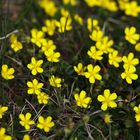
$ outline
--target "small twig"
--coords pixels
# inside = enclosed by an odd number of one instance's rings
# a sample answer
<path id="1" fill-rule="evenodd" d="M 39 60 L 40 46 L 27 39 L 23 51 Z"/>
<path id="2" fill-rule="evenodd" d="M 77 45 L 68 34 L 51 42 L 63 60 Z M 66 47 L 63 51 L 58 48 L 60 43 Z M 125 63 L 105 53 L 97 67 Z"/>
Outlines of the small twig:
<path id="1" fill-rule="evenodd" d="M 32 104 L 26 99 L 24 100 L 32 107 L 36 114 L 38 114 L 36 110 Z"/>
<path id="2" fill-rule="evenodd" d="M 110 17 L 109 19 L 108 17 L 108 21 L 113 23 L 117 25 L 119 25 L 119 27 L 123 27 L 123 29 L 126 25 L 118 20 L 114 19 Z"/>
<path id="3" fill-rule="evenodd" d="M 102 30 L 102 31 L 105 35 L 105 31 L 107 23 L 107 22 L 104 22 Z"/>
<path id="4" fill-rule="evenodd" d="M 92 140 L 96 140 L 92 137 L 90 130 L 90 127 L 85 123 L 86 130 L 90 139 Z"/>
<path id="5" fill-rule="evenodd" d="M 13 31 L 6 35 L 2 37 L 0 37 L 0 40 L 3 40 L 9 37 L 11 34 L 18 33 L 19 31 L 17 29 Z"/>
<path id="6" fill-rule="evenodd" d="M 90 94 L 92 95 L 93 88 L 94 84 L 92 83 L 90 87 Z"/>
<path id="7" fill-rule="evenodd" d="M 56 136 L 56 134 L 54 134 L 48 137 L 47 138 L 48 140 Z"/>
<path id="8" fill-rule="evenodd" d="M 71 107 L 67 106 L 66 107 L 68 108 L 73 112 L 79 116 L 80 116 L 79 113 L 72 109 Z"/>
<path id="9" fill-rule="evenodd" d="M 86 124 L 89 126 L 95 129 L 100 133 L 103 138 L 103 140 L 107 140 L 107 139 L 104 135 L 102 131 L 98 128 L 90 124 Z"/>
<path id="10" fill-rule="evenodd" d="M 13 135 L 14 128 L 13 125 L 13 118 L 11 113 L 10 116 L 11 121 L 11 125 L 12 137 Z"/>
<path id="11" fill-rule="evenodd" d="M 33 120 L 36 121 L 36 120 L 40 114 L 42 110 L 43 110 L 46 105 L 43 105 L 41 109 L 40 109 L 36 115 Z"/>
<path id="12" fill-rule="evenodd" d="M 50 96 L 49 98 L 50 100 L 58 106 L 57 102 L 55 102 Z"/>
<path id="13" fill-rule="evenodd" d="M 72 84 L 70 94 L 68 99 L 70 100 L 70 99 L 72 95 L 75 83 L 75 80 Z"/>
<path id="14" fill-rule="evenodd" d="M 112 140 L 111 133 L 111 125 L 109 125 L 109 140 Z"/>
<path id="15" fill-rule="evenodd" d="M 54 94 L 56 97 L 59 107 L 60 107 L 61 103 L 60 105 L 60 101 L 58 95 L 58 94 L 55 88 L 54 89 L 55 94 Z"/>
<path id="16" fill-rule="evenodd" d="M 136 99 L 139 95 L 137 95 L 135 96 L 130 100 L 132 101 Z"/>
<path id="17" fill-rule="evenodd" d="M 107 71 L 107 69 L 101 61 L 99 61 L 99 62 L 103 68 L 106 73 Z"/>
<path id="18" fill-rule="evenodd" d="M 19 132 L 25 133 L 23 132 L 28 132 L 29 133 L 35 130 L 38 130 L 36 129 L 32 129 L 28 130 L 23 130 Z"/>
<path id="19" fill-rule="evenodd" d="M 11 57 L 6 55 L 6 57 L 12 60 L 12 61 L 16 63 L 20 66 L 22 66 L 22 63 L 17 61 L 17 60 Z"/>
<path id="20" fill-rule="evenodd" d="M 124 100 L 122 99 L 118 100 L 115 102 L 124 102 Z"/>
<path id="21" fill-rule="evenodd" d="M 94 112 L 89 115 L 92 116 L 101 112 L 101 110 L 98 110 Z"/>
<path id="22" fill-rule="evenodd" d="M 24 110 L 26 106 L 26 104 L 25 104 L 22 109 L 21 111 L 21 115 Z"/>

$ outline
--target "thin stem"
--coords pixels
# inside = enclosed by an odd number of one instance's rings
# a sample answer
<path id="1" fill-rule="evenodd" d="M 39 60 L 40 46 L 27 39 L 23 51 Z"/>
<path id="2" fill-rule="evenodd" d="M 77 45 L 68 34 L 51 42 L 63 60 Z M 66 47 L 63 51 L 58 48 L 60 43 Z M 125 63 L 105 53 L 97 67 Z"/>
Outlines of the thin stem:
<path id="1" fill-rule="evenodd" d="M 36 114 L 38 114 L 36 110 L 32 104 L 26 99 L 24 100 L 32 107 Z"/>
<path id="2" fill-rule="evenodd" d="M 17 29 L 13 31 L 2 37 L 0 37 L 0 40 L 3 40 L 7 38 L 11 35 L 19 32 Z"/>
<path id="3" fill-rule="evenodd" d="M 90 130 L 90 127 L 85 123 L 86 130 L 90 139 L 92 140 L 96 140 L 92 137 Z"/>
<path id="4" fill-rule="evenodd" d="M 111 133 L 112 133 L 111 128 L 111 123 L 109 126 L 109 140 L 112 140 Z"/>
<path id="5" fill-rule="evenodd" d="M 75 83 L 75 80 L 72 84 L 70 93 L 69 97 L 69 101 L 72 95 Z"/>
<path id="6" fill-rule="evenodd" d="M 98 110 L 94 112 L 89 115 L 92 116 L 101 112 L 101 110 Z"/>
<path id="7" fill-rule="evenodd" d="M 43 110 L 46 105 L 43 105 L 42 107 L 37 113 L 33 120 L 36 121 L 36 120 L 40 114 L 42 110 Z"/>
<path id="8" fill-rule="evenodd" d="M 86 124 L 89 126 L 93 128 L 99 132 L 103 138 L 103 140 L 107 140 L 107 139 L 104 135 L 102 131 L 98 128 L 90 124 Z"/>

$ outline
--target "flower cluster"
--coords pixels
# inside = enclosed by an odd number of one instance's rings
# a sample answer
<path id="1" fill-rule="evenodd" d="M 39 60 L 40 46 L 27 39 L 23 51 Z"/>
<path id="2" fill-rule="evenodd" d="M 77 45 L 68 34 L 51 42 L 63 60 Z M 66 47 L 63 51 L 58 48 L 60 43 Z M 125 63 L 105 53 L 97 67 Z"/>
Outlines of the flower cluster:
<path id="1" fill-rule="evenodd" d="M 110 90 L 109 89 L 105 89 L 104 91 L 104 95 L 98 95 L 98 101 L 101 102 L 102 102 L 102 104 L 101 108 L 103 111 L 107 110 L 108 107 L 114 108 L 118 106 L 117 105 L 114 101 L 117 97 L 117 94 L 115 93 L 110 94 Z"/>
<path id="2" fill-rule="evenodd" d="M 8 65 L 4 64 L 2 66 L 1 74 L 4 79 L 9 80 L 14 78 L 14 75 L 13 75 L 15 71 L 14 68 L 8 68 Z"/>
<path id="3" fill-rule="evenodd" d="M 12 140 L 12 137 L 8 135 L 5 134 L 6 130 L 5 128 L 1 127 L 0 130 L 0 136 L 1 140 Z"/>
<path id="4" fill-rule="evenodd" d="M 41 129 L 44 129 L 45 132 L 49 132 L 51 128 L 55 125 L 53 121 L 52 122 L 52 118 L 53 117 L 49 116 L 45 119 L 44 120 L 43 116 L 39 116 L 38 121 L 37 127 Z M 32 124 L 33 125 L 36 123 L 34 121 L 30 119 L 31 117 L 31 113 L 26 113 L 25 115 L 23 114 L 19 114 L 19 117 L 21 121 L 20 120 L 20 124 L 24 127 L 25 127 L 26 130 L 29 130 Z M 26 137 L 28 137 L 27 135 Z"/>
<path id="5" fill-rule="evenodd" d="M 96 6 L 104 8 L 109 10 L 110 11 L 114 12 L 118 11 L 117 3 L 113 0 L 100 0 L 102 1 L 96 0 L 85 0 L 85 1 L 89 7 L 95 7 Z"/>
<path id="6" fill-rule="evenodd" d="M 135 134 L 139 131 L 140 115 L 140 106 L 139 99 L 140 91 L 139 82 L 140 67 L 139 63 L 140 55 L 140 37 L 138 24 L 140 11 L 140 3 L 135 0 L 86 0 L 82 1 L 78 0 L 39 0 L 31 2 L 26 13 L 23 21 L 25 27 L 14 25 L 14 28 L 20 28 L 0 38 L 0 47 L 1 53 L 0 57 L 1 63 L 0 92 L 1 96 L 0 115 L 0 140 L 4 140 L 21 139 L 25 140 L 40 139 L 69 139 L 73 140 L 84 139 L 128 139 L 125 134 L 130 136 L 130 140 L 133 136 L 133 132 L 129 135 L 130 129 L 137 130 Z M 97 130 L 97 132 L 92 130 L 93 129 Z M 30 22 L 28 16 L 31 18 Z M 11 27 L 6 25 L 9 29 Z M 2 31 L 8 31 L 6 29 Z"/>
<path id="7" fill-rule="evenodd" d="M 91 98 L 90 97 L 86 97 L 86 93 L 87 94 L 83 89 L 78 96 L 77 92 L 74 96 L 74 97 L 76 101 L 77 106 L 78 106 L 86 108 L 89 107 L 87 108 L 91 107 L 89 105 L 91 102 Z"/>
<path id="8" fill-rule="evenodd" d="M 23 46 L 21 42 L 19 40 L 18 42 L 17 35 L 16 34 L 12 34 L 10 38 L 11 48 L 16 52 L 17 52 L 23 48 Z"/>
<path id="9" fill-rule="evenodd" d="M 136 114 L 135 117 L 137 122 L 140 122 L 140 105 L 136 106 L 135 105 L 134 110 Z"/>
<path id="10" fill-rule="evenodd" d="M 138 75 L 136 73 L 135 75 L 136 69 L 135 67 L 138 63 L 139 65 L 139 59 L 135 58 L 134 59 L 134 54 L 133 53 L 129 53 L 128 56 L 124 56 L 122 59 L 124 63 L 123 67 L 125 71 L 121 74 L 122 79 L 126 79 L 126 80 L 128 84 L 132 84 L 132 80 L 137 80 L 138 79 Z"/>
<path id="11" fill-rule="evenodd" d="M 85 1 L 89 7 L 94 7 L 96 6 L 104 8 L 112 12 L 116 12 L 120 10 L 124 11 L 125 14 L 129 16 L 137 17 L 139 15 L 140 11 L 140 5 L 139 7 L 138 2 L 133 0 L 134 1 L 124 0 L 118 0 L 118 5 L 116 1 L 112 0 L 100 0 L 102 1 L 98 0 L 85 0 Z"/>
<path id="12" fill-rule="evenodd" d="M 8 110 L 8 107 L 6 106 L 0 106 L 0 120 L 2 118 L 4 113 Z"/>

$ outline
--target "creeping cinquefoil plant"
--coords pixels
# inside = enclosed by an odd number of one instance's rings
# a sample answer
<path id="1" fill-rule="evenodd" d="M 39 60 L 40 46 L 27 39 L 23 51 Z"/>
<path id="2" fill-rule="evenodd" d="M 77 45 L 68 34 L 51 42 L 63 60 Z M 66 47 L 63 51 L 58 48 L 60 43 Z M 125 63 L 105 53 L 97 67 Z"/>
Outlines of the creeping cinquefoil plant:
<path id="1" fill-rule="evenodd" d="M 140 0 L 22 0 L 18 1 L 14 0 L 1 0 L 0 3 L 0 140 L 140 140 L 140 55 Z"/>

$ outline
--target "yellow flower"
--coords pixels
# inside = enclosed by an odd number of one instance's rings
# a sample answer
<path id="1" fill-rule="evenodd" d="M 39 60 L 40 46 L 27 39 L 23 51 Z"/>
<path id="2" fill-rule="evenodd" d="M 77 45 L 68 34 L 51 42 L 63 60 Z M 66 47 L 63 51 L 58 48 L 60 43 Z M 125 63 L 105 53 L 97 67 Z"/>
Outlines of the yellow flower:
<path id="1" fill-rule="evenodd" d="M 75 14 L 74 17 L 75 21 L 76 21 L 81 25 L 83 25 L 83 19 L 77 14 Z"/>
<path id="2" fill-rule="evenodd" d="M 89 7 L 100 6 L 101 6 L 101 1 L 99 0 L 85 0 L 85 1 Z"/>
<path id="3" fill-rule="evenodd" d="M 125 9 L 124 7 L 125 11 L 125 14 L 129 16 L 137 17 L 139 15 L 140 11 L 140 7 L 136 1 L 130 1 L 132 2 L 127 2 L 125 5 Z"/>
<path id="4" fill-rule="evenodd" d="M 30 136 L 26 134 L 25 136 L 24 134 L 23 140 L 30 140 Z"/>
<path id="5" fill-rule="evenodd" d="M 100 30 L 100 28 L 98 24 L 98 20 L 90 18 L 88 18 L 87 21 L 87 27 L 90 33 L 91 32 L 94 30 Z"/>
<path id="6" fill-rule="evenodd" d="M 110 124 L 112 122 L 111 117 L 113 116 L 109 114 L 105 114 L 104 117 L 104 121 L 106 124 Z"/>
<path id="7" fill-rule="evenodd" d="M 68 4 L 72 5 L 73 6 L 77 5 L 77 0 L 63 0 L 63 3 L 67 5 Z"/>
<path id="8" fill-rule="evenodd" d="M 22 43 L 17 40 L 17 35 L 13 34 L 10 36 L 10 38 L 11 48 L 16 52 L 22 49 L 23 47 Z"/>
<path id="9" fill-rule="evenodd" d="M 16 52 L 22 49 L 23 47 L 22 43 L 18 41 L 14 41 L 11 45 L 11 48 Z"/>
<path id="10" fill-rule="evenodd" d="M 47 53 L 48 50 L 55 50 L 56 49 L 56 45 L 54 44 L 53 40 L 48 40 L 44 41 L 44 42 L 41 49 L 44 53 Z"/>
<path id="11" fill-rule="evenodd" d="M 109 0 L 103 0 L 102 5 L 103 8 L 107 9 L 112 12 L 114 12 L 118 11 L 117 3 L 115 1 Z"/>
<path id="12" fill-rule="evenodd" d="M 70 15 L 69 11 L 64 9 L 65 8 L 61 8 L 61 13 L 62 17 L 66 17 L 66 19 L 69 15 L 70 17 Z"/>
<path id="13" fill-rule="evenodd" d="M 49 82 L 51 86 L 59 88 L 60 86 L 61 88 L 61 80 L 62 82 L 61 78 L 56 77 L 53 75 L 49 78 Z"/>
<path id="14" fill-rule="evenodd" d="M 41 66 L 43 62 L 43 60 L 36 60 L 33 56 L 31 59 L 31 63 L 26 66 L 32 71 L 30 72 L 34 75 L 36 75 L 38 73 L 42 73 L 44 71 L 42 67 L 41 69 Z"/>
<path id="15" fill-rule="evenodd" d="M 103 52 L 104 53 L 109 53 L 113 51 L 112 45 L 114 44 L 113 40 L 109 40 L 109 38 L 110 37 L 106 36 L 102 38 L 102 40 L 97 42 L 96 44 L 96 48 Z"/>
<path id="16" fill-rule="evenodd" d="M 76 101 L 77 106 L 85 108 L 89 108 L 90 106 L 89 105 L 91 102 L 91 98 L 90 97 L 86 97 L 86 93 L 87 94 L 83 89 L 80 93 L 80 95 L 76 94 L 74 94 L 74 97 Z"/>
<path id="17" fill-rule="evenodd" d="M 47 58 L 48 61 L 51 62 L 59 62 L 61 60 L 59 60 L 61 55 L 60 54 L 59 52 L 55 52 L 54 50 L 50 49 L 49 50 L 45 52 L 45 54 Z"/>
<path id="18" fill-rule="evenodd" d="M 31 118 L 31 113 L 26 113 L 25 115 L 23 114 L 19 114 L 19 117 L 21 121 L 19 123 L 27 130 L 29 130 L 31 125 L 35 124 L 35 122 L 29 118 Z"/>
<path id="19" fill-rule="evenodd" d="M 95 79 L 100 80 L 102 79 L 102 77 L 99 73 L 99 71 L 102 69 L 97 65 L 93 67 L 92 63 L 91 65 L 90 63 L 87 67 L 88 72 L 85 72 L 85 77 L 88 78 L 90 83 L 95 83 Z"/>
<path id="20" fill-rule="evenodd" d="M 1 74 L 4 79 L 9 80 L 14 78 L 14 75 L 13 75 L 15 71 L 14 68 L 8 68 L 8 65 L 4 64 L 2 66 Z"/>
<path id="21" fill-rule="evenodd" d="M 56 21 L 56 25 L 58 28 L 58 30 L 60 33 L 64 33 L 66 31 L 70 31 L 72 28 L 71 22 L 72 24 L 72 20 L 69 16 L 67 17 L 62 17 L 60 18 L 60 22 Z"/>
<path id="22" fill-rule="evenodd" d="M 125 8 L 126 4 L 130 1 L 128 0 L 119 0 L 118 3 L 119 3 L 119 7 L 121 10 L 125 10 Z"/>
<path id="23" fill-rule="evenodd" d="M 43 129 L 44 129 L 45 132 L 49 132 L 50 130 L 55 124 L 52 120 L 52 118 L 53 117 L 49 116 L 46 118 L 42 117 L 44 116 L 39 116 L 38 121 L 39 123 L 37 125 L 38 128 Z"/>
<path id="24" fill-rule="evenodd" d="M 10 43 L 12 43 L 16 41 L 17 41 L 17 35 L 16 34 L 12 34 L 10 37 Z"/>
<path id="25" fill-rule="evenodd" d="M 80 75 L 84 76 L 84 75 L 86 68 L 87 67 L 84 67 L 82 63 L 78 63 L 77 68 L 75 65 L 74 67 L 75 73 L 76 71 L 78 75 Z"/>
<path id="26" fill-rule="evenodd" d="M 129 56 L 123 56 L 122 61 L 123 59 L 124 64 L 124 66 L 123 64 L 124 69 L 130 69 L 128 68 L 133 67 L 137 65 L 138 63 L 139 65 L 139 59 L 135 58 L 134 59 L 134 55 L 131 51 L 128 55 Z"/>
<path id="27" fill-rule="evenodd" d="M 45 22 L 45 26 L 42 27 L 42 31 L 44 32 L 48 32 L 46 33 L 51 36 L 54 35 L 56 26 L 55 24 L 55 20 L 46 20 Z"/>
<path id="28" fill-rule="evenodd" d="M 39 4 L 41 8 L 43 8 L 46 13 L 47 14 L 52 17 L 56 14 L 57 10 L 57 8 L 55 4 L 52 0 L 39 0 Z"/>
<path id="29" fill-rule="evenodd" d="M 135 49 L 136 51 L 140 51 L 140 42 L 135 45 Z"/>
<path id="30" fill-rule="evenodd" d="M 5 134 L 6 130 L 6 129 L 1 127 L 0 130 L 0 140 L 12 140 L 12 137 Z"/>
<path id="31" fill-rule="evenodd" d="M 134 110 L 136 114 L 135 113 L 135 118 L 137 122 L 140 122 L 140 103 L 139 105 L 134 107 Z"/>
<path id="32" fill-rule="evenodd" d="M 90 39 L 97 42 L 97 41 L 101 41 L 103 37 L 103 32 L 100 30 L 92 30 L 94 31 L 90 34 L 92 35 L 89 35 Z"/>
<path id="33" fill-rule="evenodd" d="M 119 63 L 122 62 L 122 58 L 118 56 L 118 51 L 116 50 L 111 53 L 109 53 L 109 63 L 110 65 L 114 65 L 115 67 L 119 67 Z"/>
<path id="34" fill-rule="evenodd" d="M 126 79 L 126 81 L 128 84 L 132 84 L 132 80 L 137 80 L 138 79 L 138 75 L 136 73 L 135 75 L 136 68 L 132 66 L 130 68 L 126 69 L 125 70 L 121 75 L 122 79 Z"/>
<path id="35" fill-rule="evenodd" d="M 95 46 L 91 46 L 90 50 L 86 53 L 93 59 L 96 60 L 102 60 L 103 56 L 102 58 L 103 52 L 99 50 L 97 50 Z"/>
<path id="36" fill-rule="evenodd" d="M 38 46 L 39 47 L 41 47 L 42 43 L 42 41 L 43 43 L 45 39 L 44 38 L 44 32 L 40 31 L 36 29 L 32 29 L 31 32 L 31 37 L 32 35 L 31 40 L 31 42 Z"/>
<path id="37" fill-rule="evenodd" d="M 136 33 L 136 28 L 132 26 L 133 27 L 128 28 L 127 26 L 125 29 L 125 38 L 128 42 L 132 44 L 136 44 L 140 37 L 139 34 Z"/>
<path id="38" fill-rule="evenodd" d="M 105 89 L 104 91 L 104 95 L 98 95 L 97 99 L 98 99 L 99 102 L 103 102 L 102 103 L 101 109 L 104 111 L 107 110 L 108 107 L 115 108 L 117 107 L 117 105 L 115 101 L 113 101 L 117 98 L 117 94 L 115 93 L 113 93 L 111 94 L 109 89 Z"/>
<path id="39" fill-rule="evenodd" d="M 8 109 L 9 108 L 5 106 L 1 106 L 0 104 L 0 119 L 1 119 L 3 115 Z"/>
<path id="40" fill-rule="evenodd" d="M 44 84 L 43 83 L 39 83 L 37 79 L 33 79 L 32 83 L 30 80 L 29 82 L 28 80 L 27 85 L 29 89 L 28 89 L 27 93 L 30 94 L 37 94 L 37 95 L 41 92 L 41 88 L 42 88 Z"/>
<path id="41" fill-rule="evenodd" d="M 109 10 L 113 12 L 117 11 L 118 10 L 117 3 L 115 1 L 111 0 L 85 0 L 85 1 L 89 7 L 93 7 L 98 6 Z"/>
<path id="42" fill-rule="evenodd" d="M 37 95 L 37 97 L 39 104 L 48 104 L 49 96 L 50 95 L 45 94 L 47 93 L 41 92 Z"/>

